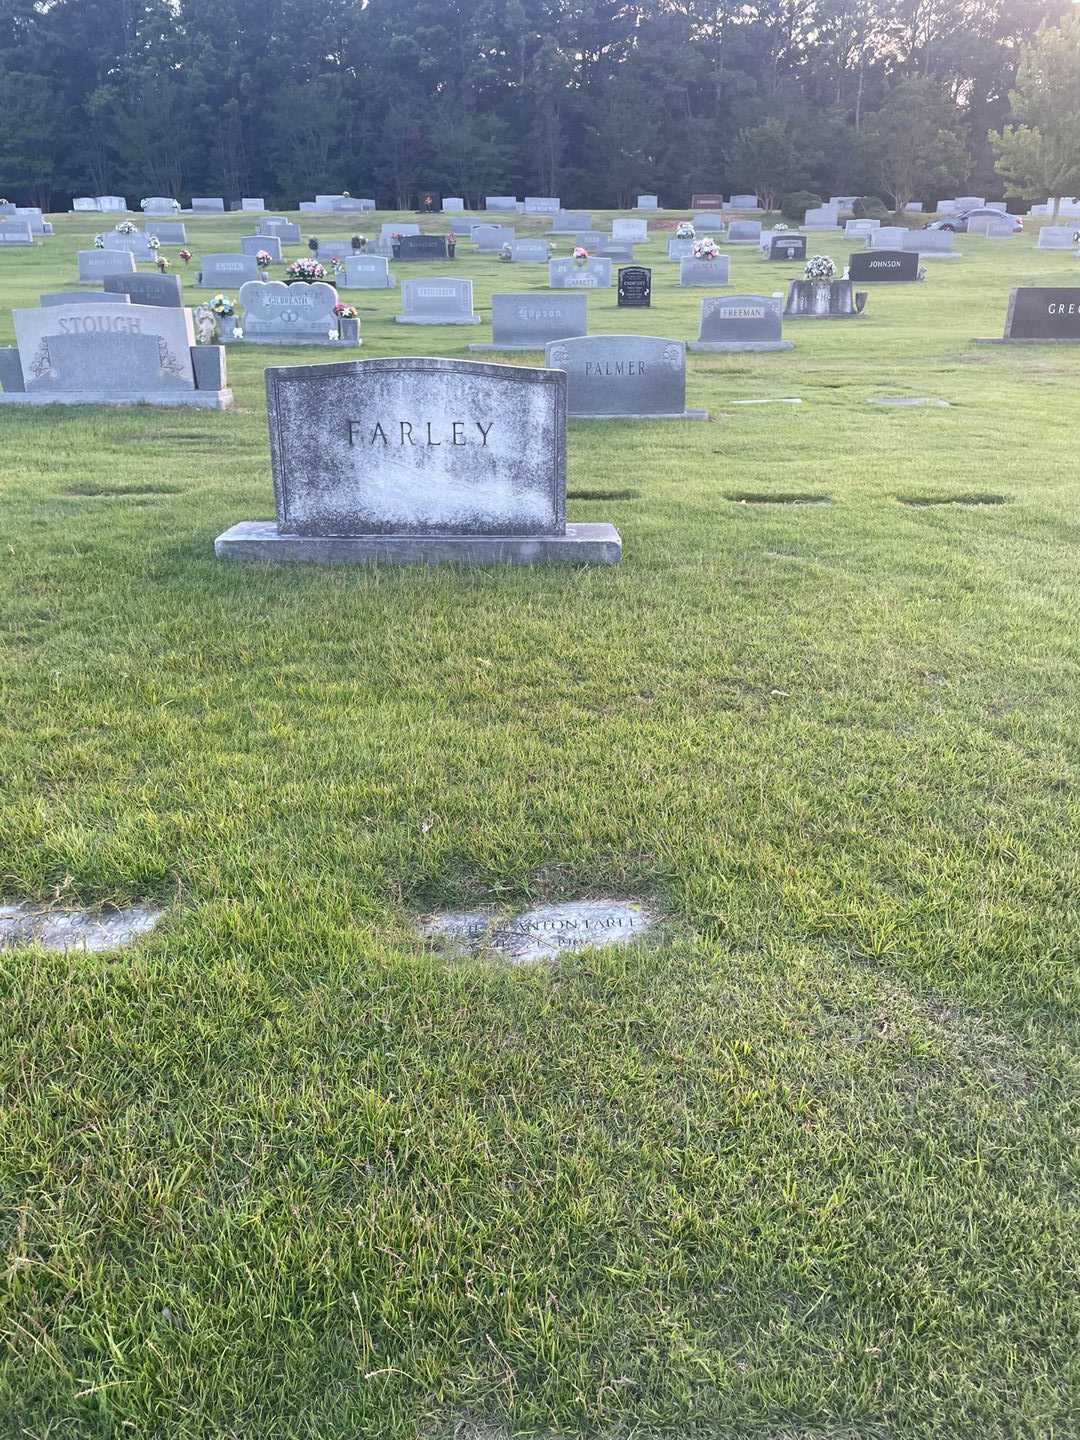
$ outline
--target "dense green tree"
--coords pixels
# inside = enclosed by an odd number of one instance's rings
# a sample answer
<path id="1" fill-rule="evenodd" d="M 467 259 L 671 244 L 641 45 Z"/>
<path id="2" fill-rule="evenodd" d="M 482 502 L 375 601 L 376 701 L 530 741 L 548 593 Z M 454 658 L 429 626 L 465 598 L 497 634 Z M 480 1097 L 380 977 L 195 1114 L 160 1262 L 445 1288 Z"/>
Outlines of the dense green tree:
<path id="1" fill-rule="evenodd" d="M 998 158 L 996 168 L 1006 181 L 1008 194 L 1033 199 L 1053 197 L 1055 218 L 1061 196 L 1080 194 L 1080 18 L 1071 18 L 1059 28 L 1046 28 L 1022 52 L 1015 88 L 1010 96 L 1013 115 L 1023 123 L 989 135 Z"/>

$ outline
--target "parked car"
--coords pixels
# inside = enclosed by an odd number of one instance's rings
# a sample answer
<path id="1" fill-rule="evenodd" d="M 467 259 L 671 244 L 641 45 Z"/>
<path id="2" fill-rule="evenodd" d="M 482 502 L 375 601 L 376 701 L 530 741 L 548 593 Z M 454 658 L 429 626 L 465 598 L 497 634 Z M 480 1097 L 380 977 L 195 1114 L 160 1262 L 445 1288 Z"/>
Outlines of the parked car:
<path id="1" fill-rule="evenodd" d="M 966 234 L 968 227 L 968 222 L 973 219 L 987 218 L 1010 224 L 1015 232 L 1023 231 L 1023 222 L 1020 217 L 986 207 L 979 207 L 953 214 L 932 222 L 925 228 Z"/>

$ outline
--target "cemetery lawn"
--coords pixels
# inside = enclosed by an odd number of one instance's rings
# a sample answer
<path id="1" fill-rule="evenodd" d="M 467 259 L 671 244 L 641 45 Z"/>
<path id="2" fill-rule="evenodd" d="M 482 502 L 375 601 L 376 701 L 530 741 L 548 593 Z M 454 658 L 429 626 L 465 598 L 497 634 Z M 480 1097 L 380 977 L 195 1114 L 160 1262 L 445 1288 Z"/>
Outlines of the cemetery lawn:
<path id="1" fill-rule="evenodd" d="M 1011 242 L 958 238 L 961 261 L 929 263 L 925 284 L 873 287 L 863 319 L 789 325 L 790 354 L 689 357 L 688 404 L 710 410 L 709 423 L 569 423 L 569 518 L 615 522 L 626 547 L 617 569 L 468 571 L 230 568 L 214 560 L 213 538 L 238 520 L 272 516 L 262 368 L 336 358 L 299 350 L 231 350 L 232 413 L 3 408 L 1 900 L 70 905 L 160 903 L 167 913 L 156 933 L 114 954 L 0 953 L 0 1167 L 6 1282 L 0 1295 L 0 1438 L 335 1440 L 476 1436 L 1057 1437 L 1080 1426 L 1077 1125 L 1080 782 L 1076 349 L 972 345 L 1001 332 L 1010 284 L 1076 284 L 1075 257 L 1036 250 L 1032 231 Z M 581 952 L 539 969 L 427 954 L 411 928 L 422 911 L 594 896 L 644 899 L 664 924 L 634 946 Z M 493 290 L 542 287 L 543 271 L 472 258 L 463 242 L 451 273 L 474 277 L 479 330 L 396 327 L 398 292 L 356 292 L 366 358 L 419 352 L 458 356 L 487 336 Z M 53 241 L 0 257 L 0 343 L 12 344 L 10 309 L 73 282 L 94 219 L 58 217 Z M 618 312 L 614 289 L 590 296 L 590 330 L 694 337 L 701 291 L 685 292 L 657 240 L 637 256 L 654 267 L 652 310 Z M 800 271 L 734 250 L 734 289 L 771 293 Z M 190 250 L 232 249 L 246 220 L 189 219 Z M 872 397 L 943 398 L 949 407 L 876 408 Z M 815 236 L 810 247 L 846 263 L 851 244 Z"/>

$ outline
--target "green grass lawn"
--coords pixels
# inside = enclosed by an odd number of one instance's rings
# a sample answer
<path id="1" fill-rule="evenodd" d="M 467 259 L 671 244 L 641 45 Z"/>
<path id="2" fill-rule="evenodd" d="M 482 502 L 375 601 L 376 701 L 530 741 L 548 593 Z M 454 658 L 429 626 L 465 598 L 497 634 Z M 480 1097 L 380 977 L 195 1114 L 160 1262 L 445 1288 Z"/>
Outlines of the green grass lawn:
<path id="1" fill-rule="evenodd" d="M 710 410 L 710 423 L 569 423 L 569 519 L 614 521 L 626 548 L 614 570 L 232 568 L 214 560 L 213 538 L 238 520 L 272 516 L 263 368 L 332 358 L 325 351 L 233 348 L 233 412 L 2 408 L 0 900 L 164 903 L 168 917 L 151 937 L 112 955 L 0 953 L 0 1143 L 5 1285 L 0 1290 L 0 1435 L 6 1440 L 440 1440 L 451 1435 L 797 1437 L 1074 1437 L 1080 1430 L 1076 1003 L 1080 896 L 1078 350 L 972 345 L 1001 332 L 1010 285 L 1080 283 L 1080 260 L 1036 250 L 1033 233 L 1005 243 L 958 237 L 959 262 L 930 262 L 924 285 L 873 287 L 861 320 L 789 324 L 790 354 L 689 357 L 688 404 Z M 642 898 L 666 917 L 649 939 L 531 969 L 426 954 L 411 933 L 416 911 L 593 896 Z M 488 339 L 492 291 L 543 287 L 543 270 L 470 257 L 463 242 L 451 273 L 472 277 L 483 328 L 396 327 L 398 292 L 358 292 L 365 358 L 422 352 L 466 358 L 468 341 Z M 10 309 L 67 284 L 101 217 L 58 217 L 53 240 L 0 255 L 0 343 L 13 343 Z M 590 330 L 695 338 L 701 291 L 680 291 L 660 240 L 637 253 L 655 268 L 652 309 L 619 312 L 614 289 L 589 296 Z M 772 293 L 802 270 L 732 251 L 734 289 Z M 190 250 L 222 251 L 251 224 L 240 217 L 188 220 Z M 305 234 L 377 233 L 378 219 L 304 217 Z M 951 408 L 877 409 L 871 396 L 942 397 Z M 822 505 L 739 504 L 745 495 L 829 497 Z M 845 263 L 852 245 L 830 237 L 810 245 Z M 998 504 L 903 504 L 995 496 Z M 782 396 L 802 405 L 734 405 Z"/>

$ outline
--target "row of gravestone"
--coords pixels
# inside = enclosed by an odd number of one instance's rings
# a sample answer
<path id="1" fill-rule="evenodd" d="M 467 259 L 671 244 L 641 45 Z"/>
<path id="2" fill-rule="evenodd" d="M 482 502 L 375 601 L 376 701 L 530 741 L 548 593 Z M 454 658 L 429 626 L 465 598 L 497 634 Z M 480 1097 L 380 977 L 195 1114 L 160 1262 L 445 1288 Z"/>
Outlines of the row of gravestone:
<path id="1" fill-rule="evenodd" d="M 0 246 L 10 246 L 33 245 L 36 241 L 53 235 L 53 226 L 45 220 L 42 210 L 36 207 L 18 207 L 10 205 L 0 211 Z"/>

